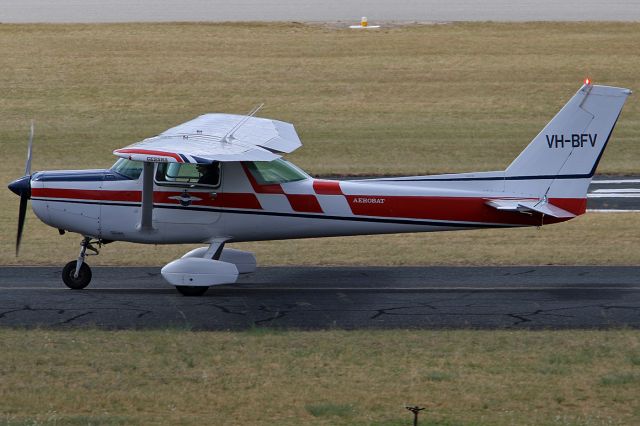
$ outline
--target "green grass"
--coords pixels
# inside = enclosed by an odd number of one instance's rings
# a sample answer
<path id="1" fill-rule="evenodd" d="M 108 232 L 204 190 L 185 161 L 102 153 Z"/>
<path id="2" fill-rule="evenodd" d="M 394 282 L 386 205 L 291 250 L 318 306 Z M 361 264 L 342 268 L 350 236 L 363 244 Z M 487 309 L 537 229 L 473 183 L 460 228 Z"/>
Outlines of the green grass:
<path id="1" fill-rule="evenodd" d="M 553 23 L 473 23 L 404 26 L 363 33 L 317 25 L 287 24 L 121 24 L 90 25 L 0 25 L 0 94 L 0 141 L 5 159 L 0 178 L 5 183 L 23 174 L 29 119 L 37 119 L 33 170 L 107 167 L 116 159 L 110 152 L 206 112 L 244 113 L 260 102 L 266 102 L 261 115 L 293 122 L 305 144 L 289 158 L 313 174 L 419 174 L 503 169 L 573 94 L 587 74 L 597 83 L 640 88 L 640 56 L 632 54 L 640 43 L 640 23 Z M 600 173 L 637 173 L 640 157 L 636 143 L 640 136 L 640 104 L 631 96 L 599 168 Z M 29 215 L 22 263 L 57 263 L 74 257 L 78 240 L 62 240 Z M 0 264 L 15 263 L 13 248 L 18 206 L 18 198 L 6 190 L 0 192 Z M 158 253 L 154 249 L 122 244 L 108 263 L 146 263 Z M 580 263 L 582 254 L 573 257 Z"/>
<path id="2" fill-rule="evenodd" d="M 0 424 L 11 425 L 227 424 L 236 425 L 411 425 L 412 415 L 404 407 L 408 405 L 425 407 L 420 425 L 627 425 L 640 423 L 640 369 L 632 360 L 640 351 L 640 335 L 634 330 L 585 331 L 405 331 L 283 331 L 279 333 L 159 331 L 101 331 L 92 329 L 67 331 L 0 329 L 2 356 L 0 363 Z M 562 374 L 548 374 L 544 369 L 562 367 Z"/>
<path id="3" fill-rule="evenodd" d="M 640 382 L 640 375 L 628 372 L 621 373 L 617 372 L 613 373 L 609 373 L 601 377 L 600 382 L 601 385 L 610 386 L 626 385 Z"/>
<path id="4" fill-rule="evenodd" d="M 124 417 L 116 415 L 86 415 L 70 416 L 60 415 L 52 413 L 43 417 L 42 419 L 30 418 L 17 419 L 9 417 L 0 420 L 0 425 L 11 426 L 59 426 L 61 425 L 70 426 L 127 426 L 142 423 L 138 420 L 128 417 Z"/>
<path id="5" fill-rule="evenodd" d="M 448 381 L 454 379 L 456 375 L 455 374 L 450 372 L 444 371 L 434 370 L 436 371 L 430 371 L 425 374 L 426 378 L 431 381 Z"/>
<path id="6" fill-rule="evenodd" d="M 317 404 L 310 404 L 305 407 L 310 414 L 315 417 L 328 417 L 332 416 L 343 417 L 350 417 L 354 412 L 354 406 L 347 404 L 323 403 L 319 403 Z"/>

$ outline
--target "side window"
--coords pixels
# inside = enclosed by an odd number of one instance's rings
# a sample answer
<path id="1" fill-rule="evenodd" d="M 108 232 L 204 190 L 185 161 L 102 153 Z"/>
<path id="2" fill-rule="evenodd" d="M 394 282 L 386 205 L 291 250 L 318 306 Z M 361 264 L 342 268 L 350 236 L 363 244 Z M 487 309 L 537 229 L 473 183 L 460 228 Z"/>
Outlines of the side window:
<path id="1" fill-rule="evenodd" d="M 123 158 L 119 158 L 116 162 L 111 168 L 111 170 L 119 174 L 127 177 L 134 180 L 138 179 L 142 172 L 143 168 L 143 163 L 138 161 L 134 161 Z"/>
<path id="2" fill-rule="evenodd" d="M 290 163 L 282 159 L 277 159 L 272 161 L 264 161 L 246 162 L 244 163 L 259 184 L 264 184 L 283 183 L 297 181 L 307 179 L 309 176 L 296 168 Z"/>
<path id="3" fill-rule="evenodd" d="M 218 187 L 220 184 L 220 162 L 215 162 L 211 164 L 195 164 L 173 163 L 159 163 L 157 169 L 155 179 L 157 184 L 162 185 L 195 186 Z"/>

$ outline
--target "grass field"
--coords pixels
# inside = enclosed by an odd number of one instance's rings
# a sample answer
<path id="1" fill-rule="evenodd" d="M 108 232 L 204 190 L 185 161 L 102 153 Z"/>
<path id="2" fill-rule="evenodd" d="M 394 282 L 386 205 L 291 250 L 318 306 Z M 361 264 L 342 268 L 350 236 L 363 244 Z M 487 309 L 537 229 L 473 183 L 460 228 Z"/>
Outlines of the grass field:
<path id="1" fill-rule="evenodd" d="M 640 423 L 640 338 L 635 331 L 497 331 L 371 331 L 277 332 L 260 329 L 239 333 L 197 333 L 181 330 L 144 332 L 68 331 L 31 331 L 0 329 L 2 356 L 0 363 L 0 424 L 15 425 L 129 425 L 133 424 L 236 425 L 411 425 L 412 416 L 404 407 L 406 403 L 426 407 L 420 425 L 631 425 Z"/>
<path id="2" fill-rule="evenodd" d="M 0 55 L 3 65 L 0 81 L 0 139 L 7 164 L 0 171 L 2 181 L 7 182 L 22 175 L 29 118 L 37 119 L 34 169 L 108 167 L 114 160 L 111 151 L 205 112 L 245 112 L 260 101 L 267 104 L 261 114 L 295 123 L 305 145 L 290 158 L 312 173 L 355 174 L 414 174 L 503 169 L 568 99 L 588 74 L 597 82 L 634 88 L 640 87 L 640 57 L 630 54 L 640 43 L 640 24 L 604 23 L 547 23 L 513 24 L 478 23 L 398 27 L 365 33 L 314 25 L 285 24 L 0 25 Z M 637 173 L 639 164 L 640 106 L 633 96 L 627 104 L 599 171 L 609 173 Z M 74 257 L 78 240 L 61 239 L 29 214 L 22 263 L 56 264 Z M 454 253 L 441 244 L 469 243 L 484 233 L 437 237 L 394 237 L 394 243 L 420 248 L 434 241 L 439 250 L 421 250 L 422 255 L 412 258 L 354 257 L 355 263 L 457 263 L 461 256 L 444 257 L 433 251 Z M 18 198 L 6 190 L 0 192 L 0 264 L 17 263 L 13 254 Z M 147 248 L 124 244 L 97 263 L 147 263 L 174 258 L 183 249 Z M 587 262 L 588 255 L 551 260 L 542 253 L 516 256 L 517 249 L 498 255 L 463 256 L 470 263 L 544 263 Z M 306 262 L 278 244 L 255 246 L 264 264 Z M 351 238 L 347 243 L 301 242 L 295 246 L 328 251 L 363 241 Z M 585 243 L 599 247 L 614 219 L 596 218 L 603 232 Z M 636 262 L 635 256 L 625 251 L 623 256 L 605 256 L 617 263 Z M 606 246 L 598 251 L 613 254 L 617 248 Z M 618 222 L 623 228 L 612 228 L 616 233 L 633 225 Z M 279 256 L 267 255 L 275 249 Z"/>

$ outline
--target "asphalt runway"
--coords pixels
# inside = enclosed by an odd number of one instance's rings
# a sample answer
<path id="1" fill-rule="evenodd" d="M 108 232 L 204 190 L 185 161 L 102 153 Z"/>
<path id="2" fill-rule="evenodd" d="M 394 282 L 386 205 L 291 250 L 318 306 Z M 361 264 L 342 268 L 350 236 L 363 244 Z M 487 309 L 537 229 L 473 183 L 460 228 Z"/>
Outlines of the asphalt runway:
<path id="1" fill-rule="evenodd" d="M 135 268 L 93 267 L 94 279 L 87 289 L 75 292 L 64 287 L 60 277 L 61 267 L 0 267 L 0 326 L 69 328 L 92 326 L 110 329 L 141 329 L 174 328 L 200 330 L 237 330 L 255 327 L 306 329 L 329 329 L 414 328 L 543 329 L 640 327 L 640 267 L 572 267 L 544 266 L 533 267 L 268 267 L 241 278 L 237 284 L 211 288 L 203 297 L 183 297 L 164 281 L 159 273 L 160 268 L 139 267 Z"/>
<path id="2" fill-rule="evenodd" d="M 4 0 L 0 9 L 0 22 L 6 23 L 121 22 L 205 21 L 212 22 L 235 21 L 264 21 L 343 22 L 357 23 L 361 16 L 368 16 L 370 24 L 396 22 L 499 21 L 640 21 L 640 10 L 636 0 L 562 0 L 486 0 L 479 2 L 472 0 L 406 0 L 399 2 L 392 0 L 298 0 L 294 2 L 283 0 L 164 0 L 160 2 L 156 0 L 55 0 Z"/>
<path id="3" fill-rule="evenodd" d="M 612 210 L 619 211 L 640 211 L 640 177 L 635 176 L 615 177 L 605 177 L 594 178 L 589 188 L 587 208 L 593 211 L 608 211 Z"/>

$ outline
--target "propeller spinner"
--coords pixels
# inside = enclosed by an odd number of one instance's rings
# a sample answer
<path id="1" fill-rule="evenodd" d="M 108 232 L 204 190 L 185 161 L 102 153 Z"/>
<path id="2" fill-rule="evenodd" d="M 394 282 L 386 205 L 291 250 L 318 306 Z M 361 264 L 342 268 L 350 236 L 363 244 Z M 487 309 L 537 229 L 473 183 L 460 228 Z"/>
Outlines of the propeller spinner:
<path id="1" fill-rule="evenodd" d="M 25 168 L 25 175 L 9 184 L 8 188 L 17 195 L 20 196 L 20 200 L 16 244 L 16 256 L 18 256 L 26 216 L 27 202 L 31 196 L 31 169 L 32 149 L 34 134 L 34 121 L 32 120 L 31 122 L 27 156 Z"/>

